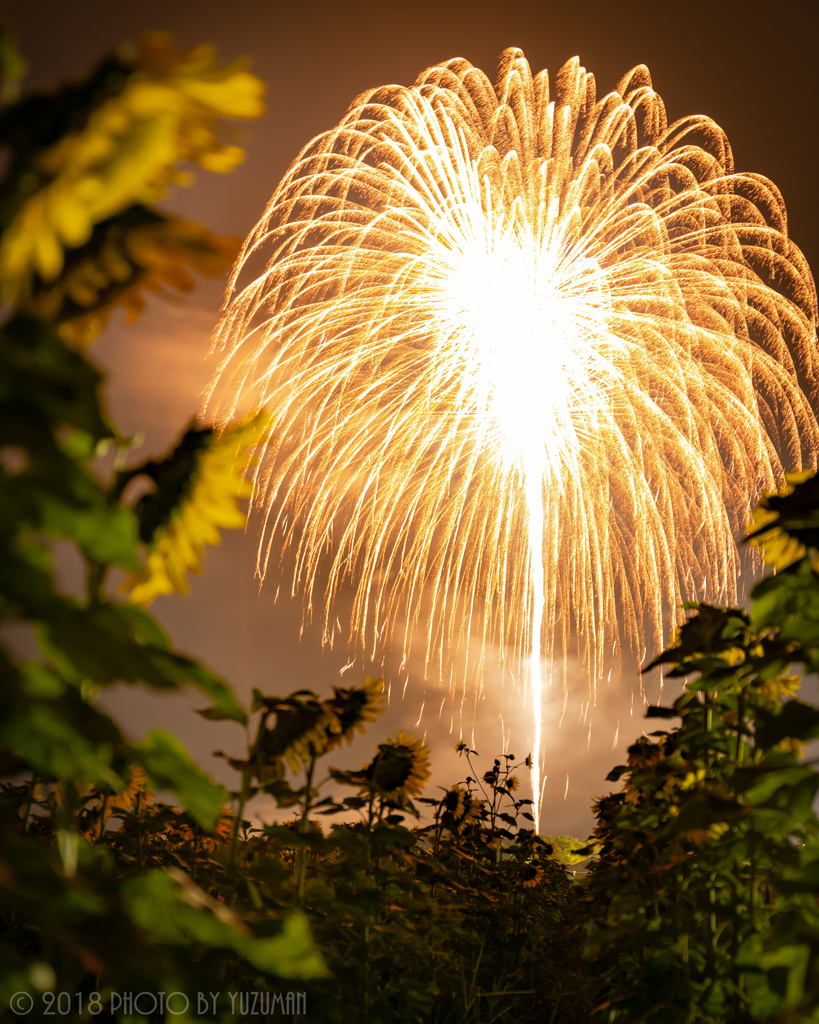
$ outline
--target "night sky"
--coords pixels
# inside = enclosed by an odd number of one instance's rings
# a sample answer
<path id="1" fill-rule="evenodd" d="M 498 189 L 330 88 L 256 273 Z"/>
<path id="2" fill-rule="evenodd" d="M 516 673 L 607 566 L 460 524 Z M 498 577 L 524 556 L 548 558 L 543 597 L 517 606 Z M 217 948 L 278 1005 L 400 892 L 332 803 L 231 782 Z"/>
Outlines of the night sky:
<path id="1" fill-rule="evenodd" d="M 226 177 L 198 172 L 194 186 L 167 196 L 166 207 L 224 234 L 243 236 L 252 228 L 282 174 L 304 144 L 336 123 L 352 99 L 366 88 L 387 83 L 410 84 L 424 67 L 456 56 L 465 57 L 493 78 L 499 53 L 508 45 L 522 47 L 535 73 L 545 67 L 554 72 L 574 54 L 596 77 L 599 97 L 638 62 L 648 64 L 671 121 L 691 113 L 707 113 L 727 131 L 738 170 L 759 172 L 775 181 L 787 203 L 790 234 L 815 268 L 819 264 L 818 141 L 819 73 L 819 4 L 814 0 L 746 0 L 742 2 L 524 2 L 492 3 L 254 2 L 250 0 L 143 0 L 139 3 L 28 0 L 0 3 L 0 15 L 10 24 L 30 65 L 28 85 L 39 88 L 83 75 L 104 52 L 153 28 L 168 29 L 183 48 L 205 41 L 216 43 L 224 63 L 246 54 L 269 87 L 267 117 L 237 130 L 248 159 Z M 280 695 L 303 686 L 326 692 L 353 655 L 345 649 L 321 652 L 318 626 L 301 627 L 301 604 L 289 598 L 288 586 L 272 572 L 260 594 L 254 574 L 257 523 L 251 521 L 246 535 L 234 530 L 206 556 L 205 575 L 194 582 L 190 598 L 162 598 L 152 607 L 179 647 L 224 674 L 246 700 L 252 687 Z M 125 327 L 118 318 L 91 352 L 108 373 L 106 396 L 109 409 L 123 432 L 143 434 L 142 456 L 162 454 L 199 407 L 198 395 L 209 378 L 208 339 L 220 306 L 223 283 L 206 281 L 181 305 L 154 300 L 138 326 Z M 545 756 L 543 832 L 585 836 L 591 824 L 590 801 L 608 789 L 604 776 L 643 728 L 636 665 L 624 664 L 621 679 L 601 688 L 596 707 L 584 715 L 589 686 L 578 665 L 569 664 L 570 692 L 564 718 L 561 687 L 555 686 L 544 726 Z M 390 712 L 352 747 L 350 763 L 362 764 L 385 735 L 417 726 L 433 747 L 434 783 L 445 785 L 462 777 L 453 748 L 460 730 L 444 691 L 412 662 L 404 701 L 397 672 L 398 657 L 388 656 L 383 666 L 357 660 L 343 680 L 384 672 L 393 682 Z M 244 740 L 238 727 L 206 723 L 190 710 L 203 702 L 192 695 L 158 698 L 124 688 L 106 699 L 135 737 L 156 724 L 177 733 L 206 767 L 230 784 L 222 762 L 208 756 L 215 747 L 239 754 Z M 476 719 L 475 742 L 484 762 L 502 751 L 501 710 L 513 752 L 521 758 L 528 752 L 528 718 L 512 688 L 501 694 L 489 674 Z M 472 741 L 472 713 L 465 720 L 464 739 Z M 658 696 L 656 684 L 647 684 L 652 701 Z"/>

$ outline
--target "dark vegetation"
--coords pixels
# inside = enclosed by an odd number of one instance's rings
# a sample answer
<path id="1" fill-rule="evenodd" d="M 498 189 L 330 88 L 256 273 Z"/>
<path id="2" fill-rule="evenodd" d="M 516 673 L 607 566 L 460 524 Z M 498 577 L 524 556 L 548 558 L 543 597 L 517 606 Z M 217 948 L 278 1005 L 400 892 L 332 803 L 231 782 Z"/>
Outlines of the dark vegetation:
<path id="1" fill-rule="evenodd" d="M 0 188 L 0 286 L 6 313 L 0 332 L 0 607 L 5 645 L 0 652 L 0 1007 L 3 1020 L 139 1018 L 134 1008 L 116 1008 L 117 992 L 187 992 L 194 1002 L 188 1018 L 233 1021 L 251 1008 L 225 998 L 238 992 L 306 992 L 307 1015 L 316 1021 L 433 1022 L 788 1022 L 819 1020 L 819 840 L 813 807 L 819 776 L 801 746 L 819 735 L 819 709 L 796 698 L 800 677 L 819 670 L 819 480 L 803 477 L 762 503 L 754 539 L 778 571 L 755 587 L 752 612 L 698 605 L 658 663 L 687 684 L 673 706 L 647 709 L 656 730 L 630 747 L 628 763 L 608 775 L 621 789 L 599 800 L 588 874 L 569 873 L 551 841 L 534 834 L 528 801 L 516 795 L 526 764 L 506 754 L 490 762 L 461 745 L 464 779 L 436 796 L 423 795 L 430 770 L 424 745 L 403 733 L 382 743 L 361 771 L 330 771 L 336 796 L 324 796 L 319 782 L 336 747 L 376 720 L 381 686 L 372 680 L 323 698 L 303 689 L 282 697 L 256 693 L 252 709 L 242 709 L 225 681 L 178 653 L 144 608 L 155 594 L 181 589 L 220 527 L 236 525 L 255 422 L 220 436 L 195 424 L 168 459 L 123 469 L 129 445 L 99 407 L 100 376 L 84 350 L 117 303 L 138 314 L 144 289 L 190 288 L 189 269 L 219 274 L 232 259 L 236 244 L 156 210 L 154 204 L 183 161 L 227 171 L 239 155 L 213 135 L 214 116 L 251 117 L 260 111 L 260 84 L 241 67 L 219 69 L 207 48 L 176 55 L 165 37 L 151 37 L 137 53 L 109 59 L 81 85 L 50 97 L 15 98 L 19 61 L 5 36 L 0 51 L 5 78 L 0 138 L 9 158 Z M 167 690 L 193 685 L 211 701 L 203 716 L 254 724 L 246 759 L 232 761 L 242 784 L 232 795 L 206 777 L 172 736 L 156 730 L 135 746 L 96 704 L 100 691 L 118 681 Z M 82 595 L 65 595 L 54 580 L 57 541 L 74 546 L 86 568 Z M 261 792 L 275 799 L 291 821 L 255 828 L 245 808 Z M 13 654 L 21 636 L 36 638 L 38 654 L 27 659 Z M 141 476 L 150 493 L 129 504 L 129 484 Z M 223 993 L 215 1009 L 196 993 Z M 159 789 L 175 793 L 174 804 L 153 797 Z"/>

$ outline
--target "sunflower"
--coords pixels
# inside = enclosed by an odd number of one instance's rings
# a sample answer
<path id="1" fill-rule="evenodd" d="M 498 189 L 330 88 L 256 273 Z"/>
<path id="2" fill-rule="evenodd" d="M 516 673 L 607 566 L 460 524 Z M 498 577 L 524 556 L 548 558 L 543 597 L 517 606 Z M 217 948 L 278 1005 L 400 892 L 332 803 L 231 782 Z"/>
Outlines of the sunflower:
<path id="1" fill-rule="evenodd" d="M 306 765 L 316 758 L 321 756 L 337 744 L 340 727 L 336 715 L 325 713 L 317 718 L 315 723 L 294 739 L 286 748 L 283 755 L 285 760 L 293 773 L 297 774 Z"/>
<path id="2" fill-rule="evenodd" d="M 475 800 L 469 793 L 466 803 L 465 813 L 461 825 L 461 831 L 470 824 L 479 820 L 484 816 L 484 800 Z"/>
<path id="3" fill-rule="evenodd" d="M 535 861 L 522 865 L 520 875 L 523 886 L 527 888 L 533 887 L 539 884 L 542 880 L 544 876 L 544 871 L 542 866 Z"/>
<path id="4" fill-rule="evenodd" d="M 172 480 L 180 496 L 169 512 L 163 517 L 147 542 L 148 553 L 144 569 L 125 581 L 123 589 L 131 591 L 130 598 L 135 603 L 149 605 L 159 594 L 188 592 L 187 571 L 201 573 L 205 545 L 220 544 L 219 528 L 238 528 L 244 526 L 246 517 L 237 502 L 252 495 L 252 485 L 245 474 L 252 463 L 267 424 L 266 417 L 258 415 L 219 434 L 206 430 L 189 430 L 178 449 L 163 463 L 143 467 L 145 475 L 161 476 L 164 469 L 171 474 L 184 456 L 193 466 L 182 481 Z M 136 507 L 137 515 L 167 500 L 161 490 L 147 496 Z M 195 450 L 179 456 L 186 444 Z"/>
<path id="5" fill-rule="evenodd" d="M 301 818 L 289 818 L 278 823 L 279 827 L 284 828 L 291 832 L 296 833 L 307 831 L 316 835 L 324 836 L 324 831 L 322 823 L 319 819 L 308 819 L 307 826 L 305 827 Z"/>
<path id="6" fill-rule="evenodd" d="M 141 802 L 143 806 L 153 800 L 153 794 L 146 788 L 146 774 L 144 769 L 141 765 L 135 764 L 130 767 L 130 779 L 128 785 L 119 793 L 109 795 L 106 802 L 108 809 L 112 808 L 124 810 L 129 810 L 136 805 L 137 797 L 141 794 Z"/>
<path id="7" fill-rule="evenodd" d="M 240 239 L 216 236 L 199 225 L 137 205 L 95 227 L 90 239 L 81 248 L 67 252 L 63 273 L 54 281 L 38 281 L 24 307 L 26 312 L 58 323 L 57 333 L 69 345 L 82 348 L 90 344 L 107 323 L 115 307 L 124 308 L 126 323 L 134 323 L 144 310 L 147 292 L 161 294 L 168 288 L 188 293 L 196 284 L 190 270 L 209 277 L 217 277 L 230 267 L 240 247 Z"/>
<path id="8" fill-rule="evenodd" d="M 325 707 L 335 715 L 339 727 L 329 735 L 328 750 L 340 744 L 342 739 L 351 744 L 356 732 L 364 733 L 367 725 L 375 722 L 377 716 L 384 713 L 383 699 L 384 683 L 383 677 L 375 680 L 367 677 L 361 687 L 353 688 L 333 687 L 334 697 L 325 702 Z"/>
<path id="9" fill-rule="evenodd" d="M 378 747 L 378 751 L 373 760 L 358 776 L 361 782 L 387 799 L 398 800 L 407 799 L 420 794 L 431 773 L 429 762 L 430 751 L 421 738 L 417 739 L 412 733 L 407 736 L 403 731 L 399 731 L 393 739 L 389 739 Z"/>
<path id="10" fill-rule="evenodd" d="M 149 33 L 143 39 L 133 61 L 119 59 L 121 87 L 112 94 L 110 73 L 104 90 L 97 83 L 96 94 L 108 94 L 104 102 L 92 104 L 77 121 L 81 126 L 62 135 L 54 144 L 35 149 L 27 176 L 35 185 L 5 231 L 0 246 L 0 295 L 3 301 L 16 301 L 25 296 L 36 276 L 47 283 L 54 280 L 64 267 L 64 252 L 86 244 L 95 226 L 136 203 L 149 204 L 161 198 L 169 184 L 190 181 L 190 173 L 180 169 L 179 163 L 194 163 L 209 171 L 227 172 L 243 159 L 241 147 L 221 143 L 214 130 L 214 120 L 221 117 L 251 119 L 262 115 L 264 85 L 239 62 L 224 68 L 217 67 L 213 48 L 205 45 L 183 53 L 174 52 L 171 38 L 165 33 Z"/>
<path id="11" fill-rule="evenodd" d="M 808 469 L 785 474 L 785 487 L 778 492 L 764 494 L 753 515 L 746 538 L 747 542 L 758 549 L 766 564 L 773 566 L 777 570 L 785 569 L 804 556 L 806 552 L 805 540 L 811 547 L 811 522 L 805 521 L 804 506 L 804 492 L 791 500 L 797 485 L 808 483 L 815 475 L 813 470 Z M 815 489 L 816 480 L 809 486 Z"/>
<path id="12" fill-rule="evenodd" d="M 225 807 L 222 811 L 219 820 L 213 830 L 213 834 L 202 834 L 199 830 L 195 831 L 182 816 L 178 816 L 176 824 L 168 824 L 163 832 L 158 835 L 169 846 L 189 844 L 194 843 L 202 850 L 206 852 L 214 852 L 222 844 L 228 843 L 232 838 L 234 827 L 234 819 L 230 807 Z"/>
<path id="13" fill-rule="evenodd" d="M 457 822 L 463 817 L 465 810 L 465 798 L 467 795 L 460 785 L 456 785 L 446 792 L 440 803 L 445 815 L 449 815 Z"/>
<path id="14" fill-rule="evenodd" d="M 465 790 L 459 785 L 455 785 L 445 793 L 441 803 L 443 809 L 442 824 L 452 832 L 461 834 L 466 827 L 481 817 L 484 805 L 483 801 L 474 800 L 470 792 Z"/>
<path id="15" fill-rule="evenodd" d="M 506 780 L 506 787 L 509 792 L 512 793 L 517 791 L 520 785 L 519 780 L 517 776 L 511 775 Z"/>

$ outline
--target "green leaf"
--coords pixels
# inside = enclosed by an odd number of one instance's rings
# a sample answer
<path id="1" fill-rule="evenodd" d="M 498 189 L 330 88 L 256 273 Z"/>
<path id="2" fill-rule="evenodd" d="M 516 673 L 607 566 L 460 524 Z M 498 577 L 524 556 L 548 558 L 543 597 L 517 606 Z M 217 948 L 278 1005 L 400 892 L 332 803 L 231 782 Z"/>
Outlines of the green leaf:
<path id="1" fill-rule="evenodd" d="M 120 681 L 133 683 L 142 682 L 156 689 L 174 689 L 193 685 L 210 698 L 223 717 L 244 723 L 246 715 L 228 684 L 217 675 L 196 662 L 167 650 L 167 637 L 148 615 L 129 604 L 103 603 L 87 608 L 75 601 L 50 595 L 45 576 L 39 581 L 37 590 L 31 590 L 33 577 L 30 572 L 26 578 L 29 591 L 19 590 L 19 600 L 25 601 L 26 611 L 33 617 L 43 620 L 43 645 L 67 673 L 72 671 L 77 681 L 87 677 L 102 687 Z M 0 552 L 0 571 L 2 571 L 2 552 Z"/>
<path id="2" fill-rule="evenodd" d="M 780 876 L 773 880 L 774 889 L 783 894 L 809 894 L 819 897 L 819 862 L 814 862 L 795 869 L 785 869 Z"/>
<path id="3" fill-rule="evenodd" d="M 83 734 L 66 716 L 66 702 L 32 702 L 18 705 L 13 712 L 3 717 L 0 727 L 0 743 L 29 764 L 35 771 L 57 779 L 87 780 L 101 787 L 110 787 L 119 792 L 125 784 L 112 767 L 113 746 L 111 742 L 100 742 L 96 737 Z M 110 720 L 88 708 L 88 719 L 96 726 L 105 725 Z"/>
<path id="4" fill-rule="evenodd" d="M 695 606 L 696 612 L 679 628 L 676 642 L 664 651 L 642 670 L 643 674 L 662 664 L 680 665 L 687 660 L 699 655 L 715 655 L 737 646 L 737 635 L 747 628 L 750 621 L 743 611 L 732 608 L 722 609 L 703 603 Z M 669 675 L 683 675 L 691 669 L 677 669 Z"/>
<path id="5" fill-rule="evenodd" d="M 23 678 L 23 691 L 28 697 L 51 699 L 59 697 L 66 691 L 66 683 L 46 666 L 35 662 L 27 662 L 19 665 Z"/>
<path id="6" fill-rule="evenodd" d="M 162 671 L 167 679 L 171 680 L 177 685 L 193 685 L 213 701 L 215 709 L 223 718 L 245 724 L 247 720 L 247 714 L 239 703 L 228 683 L 211 671 L 198 663 L 179 655 L 154 651 L 153 656 L 154 665 Z"/>
<path id="7" fill-rule="evenodd" d="M 280 934 L 269 938 L 242 938 L 235 948 L 258 968 L 287 979 L 303 979 L 325 977 L 329 974 L 320 953 L 314 944 L 306 915 L 297 911 L 285 919 Z"/>
<path id="8" fill-rule="evenodd" d="M 738 822 L 745 812 L 742 806 L 733 800 L 726 800 L 713 794 L 704 792 L 699 792 L 694 794 L 683 803 L 680 807 L 679 813 L 674 823 L 674 832 L 678 834 L 686 831 L 706 829 L 717 823 L 726 823 L 730 824 Z"/>
<path id="9" fill-rule="evenodd" d="M 645 716 L 647 718 L 655 718 L 668 719 L 680 717 L 680 713 L 673 708 L 669 708 L 661 706 L 648 705 L 646 709 Z"/>
<path id="10" fill-rule="evenodd" d="M 819 709 L 798 700 L 789 700 L 772 712 L 762 709 L 758 712 L 760 720 L 756 730 L 756 744 L 763 749 L 768 749 L 787 738 L 805 741 L 819 736 Z"/>
<path id="11" fill-rule="evenodd" d="M 197 714 L 206 719 L 212 721 L 220 721 L 232 719 L 232 716 L 227 715 L 223 710 L 214 706 L 199 709 L 195 709 Z"/>
<path id="12" fill-rule="evenodd" d="M 781 1015 L 785 1011 L 798 1007 L 802 1001 L 806 974 L 811 954 L 810 946 L 804 943 L 785 944 L 766 950 L 759 936 L 754 936 L 743 944 L 737 956 L 737 964 L 742 968 L 751 968 L 756 972 L 761 971 L 767 975 L 767 987 L 756 986 L 752 1003 L 754 1010 L 768 1018 Z"/>
<path id="13" fill-rule="evenodd" d="M 760 804 L 765 802 L 778 790 L 784 786 L 796 785 L 816 775 L 814 769 L 807 765 L 794 765 L 789 767 L 776 768 L 768 771 L 765 777 L 743 792 L 744 800 L 752 804 Z"/>
<path id="14" fill-rule="evenodd" d="M 242 920 L 229 908 L 213 899 L 195 885 L 181 871 L 172 869 L 168 873 L 157 871 L 126 883 L 124 895 L 130 914 L 137 924 L 149 933 L 154 942 L 183 945 L 193 940 L 211 948 L 233 949 L 260 970 L 279 977 L 297 979 L 325 977 L 328 973 L 321 956 L 312 939 L 307 918 L 299 911 L 284 919 L 280 933 L 270 937 L 256 937 L 251 934 Z"/>
<path id="15" fill-rule="evenodd" d="M 810 559 L 805 558 L 786 569 L 761 581 L 752 590 L 753 605 L 752 616 L 753 628 L 758 631 L 767 628 L 777 628 L 782 639 L 794 640 L 809 646 L 819 644 L 819 577 L 812 571 Z"/>
<path id="16" fill-rule="evenodd" d="M 65 424 L 84 431 L 97 440 L 113 435 L 111 428 L 102 415 L 97 394 L 102 375 L 80 354 L 67 347 L 47 323 L 41 320 L 18 314 L 0 329 L 0 405 L 19 409 L 27 415 L 34 413 L 53 426 Z"/>
<path id="17" fill-rule="evenodd" d="M 103 564 L 112 563 L 136 571 L 141 567 L 136 554 L 137 540 L 137 521 L 131 509 L 118 506 L 110 508 L 100 504 L 96 507 L 76 507 L 43 495 L 39 503 L 39 527 L 56 537 L 73 540 L 88 558 Z"/>
<path id="18" fill-rule="evenodd" d="M 167 634 L 153 617 L 145 610 L 136 605 L 129 603 L 117 604 L 118 614 L 129 623 L 131 634 L 137 643 L 154 647 L 164 651 L 170 651 L 170 642 Z"/>
<path id="19" fill-rule="evenodd" d="M 198 768 L 178 739 L 161 730 L 152 730 L 135 753 L 156 787 L 171 789 L 180 798 L 189 814 L 205 829 L 209 831 L 215 827 L 228 796 L 224 788 L 213 781 Z"/>
<path id="20" fill-rule="evenodd" d="M 760 502 L 760 508 L 776 513 L 777 519 L 759 528 L 753 533 L 763 533 L 774 526 L 809 548 L 819 548 L 819 477 L 814 475 L 796 484 L 790 477 L 790 493 L 766 495 Z M 754 534 L 745 539 L 750 541 Z"/>

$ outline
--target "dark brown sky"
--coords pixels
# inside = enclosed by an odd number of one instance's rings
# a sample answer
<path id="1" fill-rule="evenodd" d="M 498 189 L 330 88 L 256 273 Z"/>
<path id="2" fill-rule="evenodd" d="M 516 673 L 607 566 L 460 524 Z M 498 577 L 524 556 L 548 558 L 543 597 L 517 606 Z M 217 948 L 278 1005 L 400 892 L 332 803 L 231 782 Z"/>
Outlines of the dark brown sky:
<path id="1" fill-rule="evenodd" d="M 172 30 L 181 46 L 214 41 L 226 61 L 247 53 L 269 86 L 269 113 L 246 131 L 247 163 L 229 176 L 199 174 L 195 186 L 170 196 L 166 205 L 222 233 L 244 235 L 252 227 L 288 163 L 311 137 L 334 124 L 357 92 L 386 82 L 409 84 L 425 66 L 462 55 L 493 76 L 498 55 L 505 46 L 521 46 L 535 71 L 547 66 L 552 72 L 574 54 L 595 74 L 600 94 L 636 63 L 647 63 L 672 119 L 691 113 L 707 113 L 729 133 L 738 169 L 761 173 L 776 181 L 788 205 L 790 233 L 815 267 L 819 264 L 818 144 L 819 70 L 819 1 L 801 0 L 575 2 L 549 0 L 391 3 L 229 0 L 105 0 L 24 0 L 0 3 L 0 14 L 12 25 L 31 66 L 30 83 L 42 85 L 83 74 L 103 52 L 154 27 Z M 254 534 L 234 534 L 208 556 L 205 576 L 195 582 L 190 599 L 162 599 L 153 607 L 180 647 L 224 673 L 244 697 L 252 686 L 279 694 L 303 685 L 326 690 L 348 659 L 345 651 L 321 653 L 316 629 L 307 629 L 299 642 L 300 606 L 284 597 L 273 603 L 278 581 L 270 581 L 260 596 L 253 580 Z M 94 355 L 109 370 L 108 403 L 122 430 L 143 432 L 145 454 L 161 453 L 197 408 L 197 397 L 209 374 L 204 359 L 222 288 L 207 284 L 180 308 L 157 302 L 135 329 L 115 324 L 98 344 Z M 588 687 L 574 666 L 569 673 L 572 690 L 562 727 L 559 686 L 546 725 L 544 831 L 585 835 L 590 825 L 589 800 L 605 790 L 604 776 L 642 727 L 638 697 L 631 716 L 633 673 L 616 687 L 603 688 L 596 707 L 581 723 Z M 452 749 L 459 727 L 450 735 L 451 710 L 442 691 L 412 667 L 405 701 L 393 697 L 386 727 L 376 727 L 353 750 L 360 763 L 389 730 L 413 727 L 425 703 L 421 727 L 433 744 L 438 783 L 456 781 L 458 768 Z M 207 755 L 216 746 L 240 750 L 241 735 L 201 722 L 187 697 L 146 702 L 141 694 L 117 694 L 117 707 L 135 734 L 156 723 L 178 733 L 210 769 L 220 769 Z M 513 692 L 495 693 L 490 679 L 486 699 L 480 703 L 476 740 L 485 758 L 501 752 L 500 711 L 514 730 L 516 755 L 527 753 L 525 717 Z M 395 666 L 389 658 L 383 669 L 397 680 Z M 362 672 L 360 659 L 344 681 Z"/>

